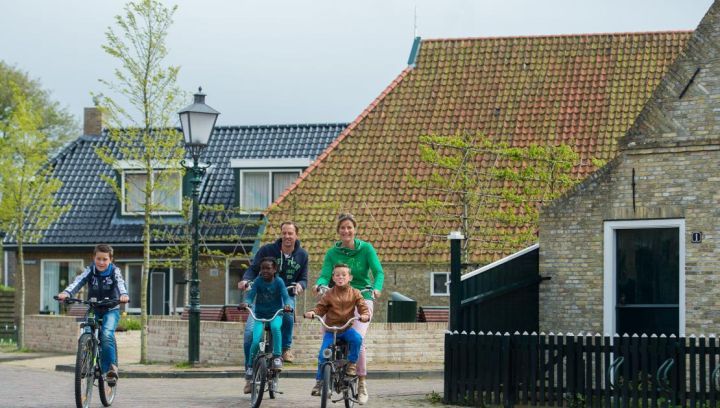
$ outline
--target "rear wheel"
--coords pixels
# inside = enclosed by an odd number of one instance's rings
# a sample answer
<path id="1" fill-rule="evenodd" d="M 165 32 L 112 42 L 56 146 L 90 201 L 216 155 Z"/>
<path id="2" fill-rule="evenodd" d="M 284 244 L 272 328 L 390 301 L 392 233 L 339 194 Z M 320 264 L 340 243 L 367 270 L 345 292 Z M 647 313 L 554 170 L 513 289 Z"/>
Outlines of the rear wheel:
<path id="1" fill-rule="evenodd" d="M 105 378 L 101 375 L 98 381 L 98 386 L 101 403 L 106 407 L 111 406 L 114 400 L 116 393 L 118 385 L 116 381 L 115 386 L 109 386 Z"/>
<path id="2" fill-rule="evenodd" d="M 328 400 L 331 394 L 332 380 L 332 371 L 331 364 L 325 364 L 322 368 L 322 379 L 323 383 L 321 391 L 321 408 L 326 408 Z"/>
<path id="3" fill-rule="evenodd" d="M 261 404 L 265 388 L 267 375 L 266 372 L 267 369 L 264 357 L 259 356 L 255 360 L 253 367 L 252 389 L 251 394 L 251 408 L 258 408 Z"/>
<path id="4" fill-rule="evenodd" d="M 353 408 L 357 399 L 357 392 L 358 378 L 354 377 L 346 380 L 346 386 L 343 392 L 344 402 L 346 408 Z"/>
<path id="5" fill-rule="evenodd" d="M 77 408 L 88 408 L 91 402 L 94 377 L 95 360 L 94 351 L 94 341 L 91 333 L 83 333 L 78 340 L 78 348 L 76 357 L 75 374 L 75 399 Z"/>

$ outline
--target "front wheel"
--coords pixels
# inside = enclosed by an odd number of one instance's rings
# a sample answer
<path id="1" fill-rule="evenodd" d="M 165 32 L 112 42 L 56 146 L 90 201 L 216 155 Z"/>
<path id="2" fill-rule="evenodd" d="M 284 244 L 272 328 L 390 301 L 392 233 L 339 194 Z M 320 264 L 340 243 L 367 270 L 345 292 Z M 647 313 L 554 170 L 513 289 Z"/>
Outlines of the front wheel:
<path id="1" fill-rule="evenodd" d="M 321 408 L 327 408 L 327 402 L 331 396 L 332 378 L 332 369 L 331 364 L 325 364 L 322 368 L 322 379 L 323 383 L 321 391 Z"/>
<path id="2" fill-rule="evenodd" d="M 101 375 L 98 381 L 98 386 L 100 399 L 103 406 L 107 407 L 111 406 L 115 398 L 117 390 L 118 383 L 116 382 L 115 386 L 109 386 L 105 378 Z"/>
<path id="3" fill-rule="evenodd" d="M 256 408 L 260 407 L 264 393 L 267 375 L 266 372 L 267 369 L 264 357 L 257 357 L 253 365 L 252 391 L 251 392 L 251 407 Z"/>
<path id="4" fill-rule="evenodd" d="M 75 373 L 75 399 L 77 408 L 89 408 L 92 397 L 92 391 L 94 379 L 95 358 L 94 351 L 94 341 L 91 333 L 83 333 L 78 340 L 78 346 L 76 358 Z"/>

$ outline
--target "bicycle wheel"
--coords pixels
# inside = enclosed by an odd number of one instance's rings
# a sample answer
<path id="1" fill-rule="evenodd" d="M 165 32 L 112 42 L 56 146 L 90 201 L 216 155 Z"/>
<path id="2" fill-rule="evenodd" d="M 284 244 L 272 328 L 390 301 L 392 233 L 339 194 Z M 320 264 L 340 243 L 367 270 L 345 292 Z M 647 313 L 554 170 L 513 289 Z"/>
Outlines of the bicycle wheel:
<path id="1" fill-rule="evenodd" d="M 278 378 L 279 374 L 277 372 L 273 372 L 270 377 L 267 386 L 270 400 L 271 399 L 275 399 L 275 395 L 277 390 L 278 384 Z"/>
<path id="2" fill-rule="evenodd" d="M 116 382 L 115 386 L 110 387 L 105 379 L 101 374 L 98 381 L 98 386 L 100 399 L 103 406 L 107 407 L 111 406 L 115 398 L 117 390 L 118 383 Z"/>
<path id="3" fill-rule="evenodd" d="M 260 407 L 264 393 L 267 375 L 266 371 L 267 367 L 263 356 L 257 356 L 253 365 L 253 372 L 251 398 L 251 407 L 256 408 Z"/>
<path id="4" fill-rule="evenodd" d="M 322 368 L 322 379 L 323 383 L 321 391 L 321 408 L 327 408 L 327 403 L 331 395 L 332 379 L 332 371 L 331 364 L 325 364 Z"/>
<path id="5" fill-rule="evenodd" d="M 83 333 L 78 340 L 78 348 L 76 357 L 75 374 L 75 399 L 77 408 L 88 408 L 91 402 L 94 377 L 95 356 L 94 355 L 94 341 L 91 333 Z"/>
<path id="6" fill-rule="evenodd" d="M 355 377 L 351 379 L 346 379 L 346 386 L 343 391 L 344 404 L 346 408 L 353 408 L 355 405 L 355 401 L 357 401 L 357 389 L 358 379 L 359 378 Z"/>

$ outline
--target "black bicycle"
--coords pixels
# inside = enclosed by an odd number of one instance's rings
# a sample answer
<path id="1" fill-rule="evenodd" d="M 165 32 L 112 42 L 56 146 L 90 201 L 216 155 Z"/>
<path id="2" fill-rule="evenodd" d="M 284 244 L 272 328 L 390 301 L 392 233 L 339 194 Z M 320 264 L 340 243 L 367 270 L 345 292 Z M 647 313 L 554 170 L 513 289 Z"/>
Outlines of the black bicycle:
<path id="1" fill-rule="evenodd" d="M 111 387 L 102 373 L 100 362 L 100 356 L 101 338 L 99 334 L 102 324 L 102 319 L 96 317 L 96 308 L 112 308 L 119 304 L 119 300 L 104 299 L 99 301 L 94 298 L 87 300 L 72 298 L 64 298 L 63 302 L 67 304 L 80 303 L 88 306 L 84 320 L 81 324 L 82 332 L 78 340 L 78 345 L 76 357 L 74 385 L 75 385 L 75 399 L 77 408 L 89 408 L 92 398 L 92 390 L 96 380 L 101 402 L 105 407 L 110 407 L 117 394 L 117 383 Z M 54 295 L 54 299 L 60 301 L 58 297 Z"/>
<path id="2" fill-rule="evenodd" d="M 318 320 L 326 330 L 333 333 L 333 341 L 330 346 L 322 351 L 326 360 L 320 367 L 322 385 L 321 394 L 321 408 L 326 408 L 328 399 L 335 403 L 343 400 L 346 408 L 353 408 L 358 401 L 358 379 L 357 375 L 347 375 L 346 371 L 346 367 L 349 362 L 347 358 L 349 354 L 349 344 L 342 340 L 338 341 L 337 337 L 337 333 L 343 331 L 352 325 L 359 317 L 352 317 L 343 326 L 328 326 L 322 317 L 315 315 L 314 318 Z M 329 288 L 321 284 L 317 289 L 322 297 Z M 368 292 L 372 293 L 372 287 L 369 286 L 359 292 Z M 337 394 L 339 398 L 333 399 L 332 397 L 333 392 Z"/>

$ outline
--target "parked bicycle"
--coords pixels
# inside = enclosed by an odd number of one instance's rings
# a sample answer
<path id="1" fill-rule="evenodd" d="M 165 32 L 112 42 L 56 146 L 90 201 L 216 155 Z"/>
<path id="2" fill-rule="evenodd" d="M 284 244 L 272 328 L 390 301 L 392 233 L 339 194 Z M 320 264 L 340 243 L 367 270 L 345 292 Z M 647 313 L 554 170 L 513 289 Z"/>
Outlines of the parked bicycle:
<path id="1" fill-rule="evenodd" d="M 263 322 L 264 327 L 263 334 L 259 346 L 258 351 L 251 365 L 252 369 L 251 407 L 256 408 L 260 407 L 266 389 L 270 399 L 274 399 L 276 394 L 283 394 L 279 389 L 279 374 L 281 370 L 273 367 L 273 351 L 272 336 L 270 330 L 270 322 L 283 312 L 290 313 L 294 311 L 292 309 L 288 310 L 282 309 L 277 310 L 271 318 L 267 319 L 258 318 L 255 314 L 253 308 L 239 305 L 238 309 L 247 309 L 250 314 L 255 321 Z M 248 290 L 251 285 L 247 285 Z M 287 290 L 291 290 L 290 285 Z"/>
<path id="2" fill-rule="evenodd" d="M 96 380 L 102 406 L 107 407 L 111 406 L 117 394 L 117 383 L 111 387 L 102 373 L 100 362 L 101 337 L 99 332 L 102 326 L 102 319 L 96 317 L 96 308 L 112 308 L 118 304 L 119 300 L 104 299 L 99 301 L 94 298 L 87 300 L 72 298 L 66 298 L 63 302 L 67 304 L 80 303 L 88 306 L 84 319 L 81 325 L 82 332 L 78 340 L 78 345 L 76 357 L 74 385 L 75 393 L 76 408 L 89 408 L 92 398 L 92 390 Z M 61 301 L 58 297 L 54 296 L 55 300 Z"/>
<path id="3" fill-rule="evenodd" d="M 358 401 L 358 379 L 357 375 L 347 375 L 346 371 L 346 367 L 348 363 L 349 345 L 345 341 L 337 339 L 337 334 L 351 326 L 358 317 L 352 317 L 343 326 L 328 326 L 322 317 L 315 315 L 314 318 L 318 320 L 326 330 L 333 333 L 333 341 L 329 347 L 323 351 L 323 356 L 326 360 L 320 367 L 322 385 L 320 399 L 321 397 L 321 408 L 326 408 L 328 399 L 335 403 L 343 401 L 346 408 L 353 408 Z M 318 292 L 322 297 L 330 287 L 321 284 L 318 288 Z M 368 286 L 359 292 L 370 292 L 372 295 L 372 287 Z M 337 398 L 333 399 L 333 393 L 338 394 Z"/>

